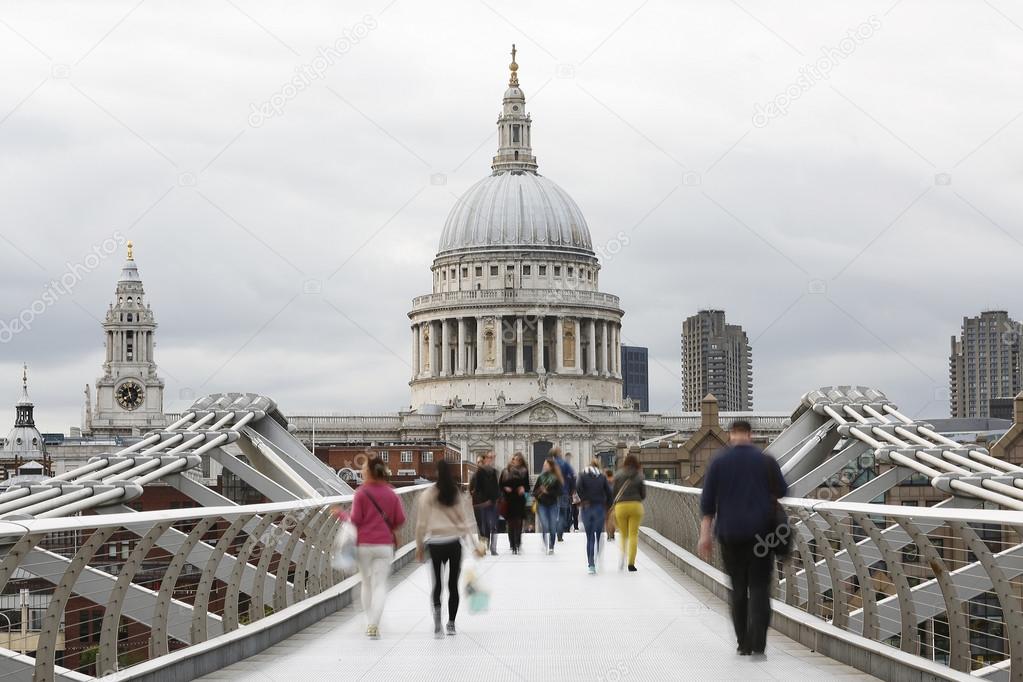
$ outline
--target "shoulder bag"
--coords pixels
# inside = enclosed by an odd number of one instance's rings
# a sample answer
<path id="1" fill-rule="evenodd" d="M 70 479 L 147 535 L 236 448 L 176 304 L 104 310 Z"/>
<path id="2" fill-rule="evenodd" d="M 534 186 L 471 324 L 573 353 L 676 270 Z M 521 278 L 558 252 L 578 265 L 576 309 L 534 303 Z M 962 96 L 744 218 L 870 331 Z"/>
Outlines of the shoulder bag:
<path id="1" fill-rule="evenodd" d="M 614 512 L 614 507 L 620 500 L 625 491 L 632 482 L 630 479 L 624 483 L 621 489 L 614 499 L 606 514 L 605 526 L 605 530 L 609 535 L 613 535 L 616 530 L 616 522 Z"/>

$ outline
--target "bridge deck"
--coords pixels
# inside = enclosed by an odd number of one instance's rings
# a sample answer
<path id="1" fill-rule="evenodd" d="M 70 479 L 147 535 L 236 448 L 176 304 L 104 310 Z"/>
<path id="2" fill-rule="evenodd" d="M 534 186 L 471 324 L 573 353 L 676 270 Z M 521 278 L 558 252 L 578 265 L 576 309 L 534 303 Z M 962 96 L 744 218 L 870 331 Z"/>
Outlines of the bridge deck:
<path id="1" fill-rule="evenodd" d="M 381 628 L 382 640 L 368 641 L 358 603 L 258 655 L 200 679 L 204 680 L 284 681 L 437 679 L 482 681 L 551 679 L 606 680 L 706 679 L 721 680 L 872 680 L 876 679 L 812 651 L 771 630 L 766 661 L 737 656 L 727 606 L 641 545 L 637 574 L 617 571 L 618 549 L 609 547 L 602 558 L 603 571 L 595 577 L 585 573 L 585 538 L 574 532 L 558 544 L 555 556 L 544 556 L 538 536 L 525 535 L 524 554 L 515 557 L 505 550 L 499 557 L 488 557 L 480 567 L 492 592 L 490 608 L 485 614 L 470 614 L 464 600 L 457 620 L 458 636 L 434 640 L 428 604 L 431 579 L 427 567 L 415 563 L 394 577 Z"/>

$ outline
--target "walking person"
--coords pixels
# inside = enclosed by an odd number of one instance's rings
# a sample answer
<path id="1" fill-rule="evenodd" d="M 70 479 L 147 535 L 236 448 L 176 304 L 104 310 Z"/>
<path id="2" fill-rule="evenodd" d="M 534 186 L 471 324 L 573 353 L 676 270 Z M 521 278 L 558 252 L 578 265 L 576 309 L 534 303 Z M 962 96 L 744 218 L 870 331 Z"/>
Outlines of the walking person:
<path id="1" fill-rule="evenodd" d="M 770 584 L 774 563 L 774 555 L 766 541 L 775 533 L 777 499 L 786 495 L 788 488 L 777 461 L 751 443 L 751 425 L 742 419 L 731 423 L 729 435 L 730 446 L 712 460 L 706 473 L 701 499 L 702 522 L 698 551 L 703 560 L 709 560 L 712 552 L 712 529 L 720 545 L 722 559 L 732 585 L 730 603 L 739 655 L 763 655 L 766 647 L 766 637 L 771 617 Z"/>
<path id="2" fill-rule="evenodd" d="M 549 453 L 554 459 L 560 473 L 562 488 L 558 503 L 557 541 L 563 541 L 563 534 L 568 531 L 571 520 L 572 499 L 575 494 L 576 476 L 570 462 L 562 453 L 560 447 L 553 447 Z M 570 452 L 567 457 L 571 457 Z"/>
<path id="3" fill-rule="evenodd" d="M 643 502 L 646 494 L 645 481 L 637 455 L 630 454 L 625 457 L 622 467 L 615 473 L 613 491 L 614 511 L 616 524 L 621 533 L 621 548 L 622 558 L 620 562 L 621 569 L 627 556 L 628 571 L 633 572 L 637 571 L 635 561 L 638 549 L 638 530 L 644 514 Z"/>
<path id="4" fill-rule="evenodd" d="M 586 548 L 588 573 L 592 575 L 596 574 L 596 568 L 594 556 L 599 549 L 600 537 L 604 530 L 607 510 L 613 498 L 610 484 L 600 468 L 600 461 L 595 458 L 587 468 L 583 470 L 578 479 L 577 490 L 579 498 L 580 513 L 586 535 Z"/>
<path id="5" fill-rule="evenodd" d="M 416 524 L 416 559 L 422 563 L 428 551 L 432 566 L 433 588 L 431 596 L 435 638 L 441 638 L 445 635 L 441 628 L 441 598 L 443 586 L 442 575 L 444 565 L 448 564 L 448 620 L 446 626 L 447 635 L 456 635 L 455 621 L 459 605 L 459 586 L 463 549 L 463 540 L 475 538 L 477 528 L 470 513 L 469 501 L 460 493 L 449 463 L 441 458 L 436 467 L 437 480 L 434 486 L 422 493 L 418 505 L 418 516 Z"/>
<path id="6" fill-rule="evenodd" d="M 504 514 L 507 523 L 510 547 L 513 554 L 519 554 L 521 550 L 521 543 L 523 524 L 526 513 L 526 493 L 529 483 L 529 472 L 524 457 L 521 452 L 515 452 L 511 458 L 507 466 L 501 473 L 499 481 L 505 507 Z"/>
<path id="7" fill-rule="evenodd" d="M 397 542 L 395 531 L 404 524 L 406 519 L 402 503 L 388 482 L 389 472 L 385 463 L 376 455 L 367 460 L 362 470 L 363 482 L 356 491 L 352 504 L 351 521 L 357 530 L 357 559 L 362 582 L 361 597 L 367 620 L 367 636 L 372 639 L 380 639 L 379 626 L 387 594 L 387 582 Z"/>
<path id="8" fill-rule="evenodd" d="M 489 452 L 478 459 L 479 467 L 472 477 L 469 486 L 480 535 L 485 539 L 493 556 L 498 554 L 496 547 L 497 522 L 498 518 L 497 509 L 497 504 L 500 494 L 498 475 L 494 467 L 495 456 L 493 452 Z"/>
<path id="9" fill-rule="evenodd" d="M 554 457 L 549 457 L 544 463 L 542 472 L 538 477 L 533 491 L 537 504 L 537 515 L 544 542 L 548 555 L 552 555 L 554 551 L 555 540 L 560 527 L 559 508 L 559 500 L 564 486 L 562 476 Z"/>

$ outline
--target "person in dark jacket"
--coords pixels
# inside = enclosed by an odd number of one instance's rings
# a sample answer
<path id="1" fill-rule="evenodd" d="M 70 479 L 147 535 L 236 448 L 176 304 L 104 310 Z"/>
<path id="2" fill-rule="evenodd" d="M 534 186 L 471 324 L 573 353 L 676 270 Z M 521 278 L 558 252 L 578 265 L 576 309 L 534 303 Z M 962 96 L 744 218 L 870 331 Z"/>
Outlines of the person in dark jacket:
<path id="1" fill-rule="evenodd" d="M 496 543 L 497 525 L 497 502 L 500 496 L 500 490 L 497 473 L 494 467 L 494 452 L 489 452 L 478 460 L 478 468 L 471 478 L 469 488 L 480 534 L 488 542 L 491 555 L 497 555 Z"/>
<path id="2" fill-rule="evenodd" d="M 507 524 L 511 550 L 513 554 L 519 554 L 521 550 L 522 527 L 526 512 L 526 493 L 529 483 L 529 472 L 522 453 L 516 452 L 511 458 L 507 466 L 501 473 L 499 482 L 505 503 L 505 517 Z"/>
<path id="3" fill-rule="evenodd" d="M 646 492 L 644 476 L 637 456 L 629 453 L 625 458 L 622 466 L 615 474 L 613 489 L 613 504 L 616 524 L 621 532 L 621 556 L 620 569 L 624 567 L 626 556 L 628 560 L 628 571 L 636 572 L 635 561 L 638 549 L 638 530 L 644 514 L 643 502 Z"/>
<path id="4" fill-rule="evenodd" d="M 570 462 L 562 453 L 560 447 L 553 447 L 549 454 L 553 457 L 560 472 L 563 485 L 558 504 L 558 510 L 559 516 L 557 528 L 557 541 L 563 541 L 563 533 L 568 531 L 571 521 L 572 498 L 576 491 L 576 474 Z M 571 458 L 570 453 L 566 457 Z"/>
<path id="5" fill-rule="evenodd" d="M 600 460 L 594 459 L 589 467 L 583 470 L 578 479 L 577 486 L 577 493 L 580 499 L 581 515 L 586 537 L 586 547 L 588 572 L 592 575 L 596 573 L 596 567 L 594 558 L 595 550 L 599 549 L 600 536 L 603 531 L 606 517 L 606 512 L 612 501 L 612 491 L 608 480 L 600 469 Z"/>
<path id="6" fill-rule="evenodd" d="M 558 502 L 564 487 L 562 475 L 553 457 L 549 457 L 544 463 L 542 472 L 538 477 L 533 491 L 537 504 L 537 515 L 543 537 L 544 544 L 548 555 L 553 554 L 556 536 L 559 528 Z"/>
<path id="7" fill-rule="evenodd" d="M 732 583 L 730 607 L 740 655 L 763 655 L 766 647 L 766 636 L 771 617 L 770 584 L 774 561 L 770 545 L 775 533 L 777 499 L 785 496 L 788 488 L 777 461 L 752 444 L 750 423 L 737 419 L 730 427 L 730 447 L 714 457 L 706 473 L 701 498 L 702 523 L 698 551 L 703 560 L 709 560 L 712 552 L 711 528 L 720 543 L 722 560 Z"/>

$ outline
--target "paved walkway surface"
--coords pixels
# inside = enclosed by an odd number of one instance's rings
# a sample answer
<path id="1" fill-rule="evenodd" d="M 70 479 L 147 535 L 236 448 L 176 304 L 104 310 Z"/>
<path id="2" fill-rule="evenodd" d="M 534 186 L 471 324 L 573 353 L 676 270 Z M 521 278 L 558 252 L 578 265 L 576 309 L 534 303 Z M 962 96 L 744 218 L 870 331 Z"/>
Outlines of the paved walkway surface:
<path id="1" fill-rule="evenodd" d="M 200 679 L 208 681 L 316 682 L 330 680 L 470 680 L 477 682 L 508 680 L 578 680 L 617 682 L 623 680 L 877 680 L 817 653 L 771 630 L 765 660 L 738 656 L 726 605 L 641 544 L 636 573 L 618 571 L 618 548 L 610 546 L 600 559 L 604 569 L 595 577 L 585 571 L 585 537 L 580 533 L 570 533 L 551 556 L 545 555 L 537 535 L 526 534 L 523 554 L 512 556 L 502 535 L 500 556 L 485 558 L 480 567 L 492 595 L 488 612 L 472 614 L 463 598 L 456 636 L 434 639 L 429 608 L 430 574 L 426 565 L 413 564 L 394 576 L 378 640 L 367 640 L 360 605 L 356 603 L 258 655 Z"/>

